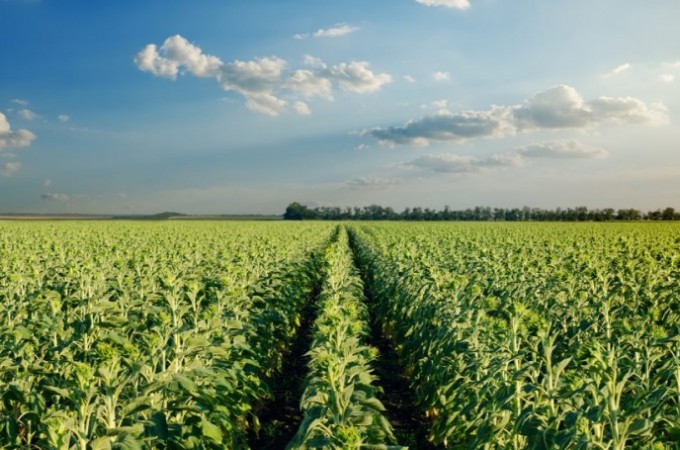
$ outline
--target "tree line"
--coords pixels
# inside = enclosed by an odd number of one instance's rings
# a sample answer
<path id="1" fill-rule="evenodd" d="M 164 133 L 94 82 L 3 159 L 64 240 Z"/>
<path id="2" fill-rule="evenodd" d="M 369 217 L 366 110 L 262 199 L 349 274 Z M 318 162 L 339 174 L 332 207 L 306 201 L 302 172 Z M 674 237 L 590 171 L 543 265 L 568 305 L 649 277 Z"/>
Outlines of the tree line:
<path id="1" fill-rule="evenodd" d="M 569 208 L 546 209 L 525 207 L 521 208 L 495 208 L 479 206 L 462 210 L 451 209 L 447 206 L 441 210 L 419 207 L 405 208 L 401 213 L 389 207 L 374 205 L 359 207 L 335 207 L 323 206 L 311 208 L 296 201 L 288 205 L 283 216 L 284 220 L 367 220 L 440 221 L 563 221 L 567 222 L 590 221 L 602 222 L 606 221 L 673 220 L 680 220 L 680 214 L 670 207 L 653 211 L 643 212 L 637 209 L 617 209 L 612 208 L 596 209 L 589 209 L 584 206 Z"/>

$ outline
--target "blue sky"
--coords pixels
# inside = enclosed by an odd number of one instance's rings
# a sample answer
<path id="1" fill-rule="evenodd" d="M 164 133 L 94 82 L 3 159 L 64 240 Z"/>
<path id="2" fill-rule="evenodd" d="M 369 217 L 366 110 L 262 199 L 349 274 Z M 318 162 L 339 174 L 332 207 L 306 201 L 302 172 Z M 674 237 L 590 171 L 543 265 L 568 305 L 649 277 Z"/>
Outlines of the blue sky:
<path id="1" fill-rule="evenodd" d="M 476 0 L 273 1 L 164 1 L 0 0 L 0 212 L 142 213 L 175 210 L 191 213 L 280 213 L 291 200 L 316 205 L 363 205 L 378 203 L 400 209 L 409 206 L 464 208 L 479 205 L 510 207 L 637 207 L 645 210 L 680 205 L 680 48 L 676 30 L 680 4 L 675 0 L 524 1 Z"/>

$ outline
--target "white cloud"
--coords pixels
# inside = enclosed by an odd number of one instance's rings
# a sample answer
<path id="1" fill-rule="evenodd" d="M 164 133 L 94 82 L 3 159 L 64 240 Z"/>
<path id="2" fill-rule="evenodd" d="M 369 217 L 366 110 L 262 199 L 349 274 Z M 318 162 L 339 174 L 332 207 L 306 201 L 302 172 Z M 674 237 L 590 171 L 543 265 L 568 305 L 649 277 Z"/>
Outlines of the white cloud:
<path id="1" fill-rule="evenodd" d="M 26 108 L 24 108 L 18 111 L 18 115 L 22 118 L 30 121 L 35 119 L 39 117 L 36 113 Z"/>
<path id="2" fill-rule="evenodd" d="M 15 161 L 6 162 L 0 165 L 0 175 L 5 177 L 9 177 L 16 173 L 21 169 L 22 165 L 20 162 Z"/>
<path id="3" fill-rule="evenodd" d="M 549 158 L 564 159 L 587 158 L 603 158 L 609 155 L 605 149 L 598 147 L 584 144 L 579 141 L 573 140 L 565 140 L 563 141 L 550 141 L 538 143 L 516 148 L 515 152 L 520 155 L 527 158 Z"/>
<path id="4" fill-rule="evenodd" d="M 301 101 L 296 101 L 293 105 L 294 110 L 300 115 L 304 115 L 306 116 L 311 114 L 311 112 L 307 104 Z"/>
<path id="5" fill-rule="evenodd" d="M 64 123 L 70 121 L 70 116 L 63 114 L 61 115 L 59 115 L 58 118 L 59 121 Z"/>
<path id="6" fill-rule="evenodd" d="M 649 123 L 658 125 L 668 123 L 668 110 L 662 103 L 652 103 L 649 106 L 640 100 L 632 97 L 615 98 L 609 97 L 600 97 L 593 100 L 588 103 L 591 109 L 593 116 L 593 125 L 605 122 L 610 122 L 622 124 L 636 124 Z"/>
<path id="7" fill-rule="evenodd" d="M 311 37 L 318 38 L 330 37 L 331 38 L 339 37 L 347 35 L 357 31 L 361 28 L 343 23 L 340 23 L 332 27 L 324 29 L 319 29 L 312 33 L 300 33 L 293 35 L 294 39 L 299 40 L 303 40 L 307 39 Z"/>
<path id="8" fill-rule="evenodd" d="M 224 65 L 221 69 L 217 78 L 224 89 L 241 93 L 246 99 L 246 107 L 253 111 L 273 116 L 279 115 L 285 110 L 287 102 L 275 96 L 273 92 L 280 84 L 283 72 L 287 63 L 282 59 L 275 57 L 266 57 L 250 61 L 236 61 Z"/>
<path id="9" fill-rule="evenodd" d="M 431 140 L 439 141 L 458 140 L 485 137 L 497 137 L 508 133 L 508 121 L 506 111 L 500 108 L 495 108 L 490 111 L 468 111 L 456 114 L 445 111 L 441 111 L 434 115 L 407 122 L 404 126 L 398 127 L 378 128 L 362 132 L 368 134 L 385 144 L 407 144 L 419 146 L 427 146 Z"/>
<path id="10" fill-rule="evenodd" d="M 446 81 L 450 81 L 451 77 L 449 72 L 441 71 L 437 71 L 433 73 L 433 77 L 435 81 L 439 82 Z"/>
<path id="11" fill-rule="evenodd" d="M 416 79 L 413 77 L 409 75 L 406 75 L 402 77 L 404 80 L 410 83 L 416 83 Z"/>
<path id="12" fill-rule="evenodd" d="M 632 65 L 628 63 L 624 63 L 616 67 L 609 72 L 603 75 L 603 78 L 609 78 L 620 74 L 630 69 Z"/>
<path id="13" fill-rule="evenodd" d="M 356 146 L 355 149 L 359 151 L 365 151 L 369 149 L 371 147 L 365 144 L 360 144 Z"/>
<path id="14" fill-rule="evenodd" d="M 660 80 L 667 83 L 672 83 L 675 79 L 675 75 L 671 74 L 661 74 L 659 77 Z"/>
<path id="15" fill-rule="evenodd" d="M 571 128 L 582 129 L 591 128 L 609 123 L 632 124 L 660 124 L 667 121 L 667 110 L 663 104 L 646 104 L 641 100 L 630 97 L 600 97 L 586 102 L 574 88 L 562 85 L 534 95 L 520 105 L 508 106 L 495 106 L 485 111 L 467 111 L 456 113 L 442 111 L 438 114 L 411 121 L 402 126 L 372 129 L 363 131 L 364 135 L 368 134 L 384 144 L 393 145 L 397 144 L 426 145 L 431 141 L 452 141 L 479 138 L 488 138 L 510 136 L 518 133 L 548 129 L 558 129 Z"/>
<path id="16" fill-rule="evenodd" d="M 296 70 L 286 83 L 285 86 L 306 98 L 317 96 L 331 100 L 333 99 L 332 92 L 332 84 L 330 80 L 319 73 L 308 70 L 300 69 L 302 70 Z"/>
<path id="17" fill-rule="evenodd" d="M 44 200 L 48 201 L 57 202 L 67 202 L 70 200 L 70 196 L 66 194 L 60 193 L 43 193 L 40 197 Z"/>
<path id="18" fill-rule="evenodd" d="M 422 156 L 409 162 L 402 163 L 398 166 L 405 168 L 417 169 L 431 172 L 442 173 L 474 173 L 486 170 L 491 168 L 512 167 L 522 166 L 523 161 L 521 156 L 515 153 L 498 154 L 485 158 L 478 158 L 470 156 L 463 156 L 450 153 L 445 153 L 441 154 L 431 154 Z"/>
<path id="19" fill-rule="evenodd" d="M 468 0 L 416 0 L 416 2 L 427 6 L 439 6 L 448 8 L 464 10 L 469 8 L 471 6 Z"/>
<path id="20" fill-rule="evenodd" d="M 15 148 L 28 147 L 37 137 L 30 131 L 25 129 L 21 129 L 14 131 L 12 130 L 8 121 L 3 113 L 0 113 L 0 152 L 6 148 Z"/>
<path id="21" fill-rule="evenodd" d="M 333 86 L 334 82 L 343 90 L 361 94 L 374 92 L 391 82 L 391 75 L 384 73 L 374 73 L 367 62 L 355 61 L 328 66 L 321 60 L 305 54 L 304 62 L 311 69 L 288 70 L 288 62 L 275 56 L 259 58 L 249 61 L 238 60 L 225 64 L 217 57 L 204 54 L 200 48 L 190 43 L 183 37 L 176 35 L 167 39 L 159 49 L 151 43 L 136 55 L 135 62 L 140 70 L 171 79 L 175 79 L 182 70 L 199 77 L 215 78 L 224 90 L 240 93 L 245 99 L 245 106 L 252 111 L 273 116 L 281 114 L 288 108 L 290 100 L 296 113 L 302 111 L 298 97 L 305 99 L 317 97 L 333 100 Z M 321 30 L 330 33 L 344 33 L 347 29 L 340 25 L 337 29 Z"/>
<path id="22" fill-rule="evenodd" d="M 306 98 L 317 96 L 332 100 L 332 81 L 336 81 L 343 90 L 361 94 L 370 93 L 380 90 L 385 85 L 392 81 L 391 75 L 385 73 L 379 74 L 371 71 L 369 63 L 360 61 L 354 61 L 347 63 L 342 63 L 329 67 L 321 60 L 307 55 L 304 60 L 309 66 L 313 66 L 318 70 L 296 70 L 283 86 L 298 93 Z"/>
<path id="23" fill-rule="evenodd" d="M 218 74 L 223 65 L 222 61 L 215 56 L 203 54 L 202 50 L 196 46 L 190 43 L 180 35 L 177 35 L 167 38 L 161 49 L 166 58 L 177 63 L 180 67 L 184 67 L 194 75 L 200 77 L 213 77 Z"/>
<path id="24" fill-rule="evenodd" d="M 343 90 L 361 94 L 375 92 L 381 89 L 384 85 L 388 84 L 392 81 L 392 77 L 387 73 L 377 74 L 371 71 L 368 62 L 358 61 L 353 61 L 348 63 L 341 63 L 333 66 L 325 71 L 324 75 L 337 81 Z"/>
<path id="25" fill-rule="evenodd" d="M 149 44 L 137 54 L 134 60 L 136 65 L 140 70 L 152 73 L 154 75 L 168 78 L 175 79 L 178 73 L 179 69 L 178 63 L 163 57 L 159 54 L 157 46 L 154 44 Z"/>
<path id="26" fill-rule="evenodd" d="M 52 186 L 53 182 L 53 180 L 49 178 L 43 180 L 42 185 L 44 187 L 48 187 Z"/>
<path id="27" fill-rule="evenodd" d="M 221 60 L 215 56 L 203 54 L 200 48 L 190 43 L 179 34 L 166 39 L 159 50 L 155 44 L 149 44 L 136 55 L 135 62 L 140 70 L 146 71 L 158 76 L 175 79 L 181 68 L 185 69 L 194 75 L 200 77 L 216 77 L 223 64 Z"/>
<path id="28" fill-rule="evenodd" d="M 454 174 L 467 173 L 475 173 L 504 168 L 526 166 L 527 160 L 538 159 L 596 159 L 603 158 L 608 155 L 607 151 L 601 148 L 584 144 L 574 140 L 566 141 L 551 141 L 538 143 L 516 148 L 511 152 L 493 154 L 483 158 L 446 153 L 425 155 L 408 162 L 397 164 L 397 167 L 422 170 L 429 172 Z"/>
<path id="29" fill-rule="evenodd" d="M 233 90 L 242 93 L 260 93 L 271 92 L 281 80 L 282 73 L 286 66 L 286 62 L 282 59 L 275 57 L 266 57 L 250 61 L 234 61 L 223 66 L 218 75 L 218 80 L 222 85 L 225 90 Z"/>
<path id="30" fill-rule="evenodd" d="M 246 100 L 245 106 L 252 111 L 271 116 L 277 116 L 286 110 L 287 102 L 272 95 L 266 92 L 264 93 L 250 93 L 246 95 L 245 94 Z"/>
<path id="31" fill-rule="evenodd" d="M 663 67 L 670 70 L 675 70 L 680 69 L 680 59 L 679 61 L 663 63 Z"/>
<path id="32" fill-rule="evenodd" d="M 347 181 L 347 186 L 351 188 L 358 189 L 384 189 L 403 184 L 403 180 L 396 178 L 363 177 L 358 177 Z"/>
<path id="33" fill-rule="evenodd" d="M 304 56 L 304 64 L 312 67 L 320 69 L 324 69 L 327 67 L 323 60 L 319 58 L 307 54 L 305 55 Z"/>
<path id="34" fill-rule="evenodd" d="M 27 100 L 21 99 L 12 99 L 11 102 L 20 106 L 26 107 L 30 104 L 29 103 Z"/>
<path id="35" fill-rule="evenodd" d="M 315 37 L 338 37 L 342 36 L 358 31 L 360 27 L 352 26 L 345 24 L 339 24 L 327 29 L 320 29 L 316 31 L 313 35 Z"/>

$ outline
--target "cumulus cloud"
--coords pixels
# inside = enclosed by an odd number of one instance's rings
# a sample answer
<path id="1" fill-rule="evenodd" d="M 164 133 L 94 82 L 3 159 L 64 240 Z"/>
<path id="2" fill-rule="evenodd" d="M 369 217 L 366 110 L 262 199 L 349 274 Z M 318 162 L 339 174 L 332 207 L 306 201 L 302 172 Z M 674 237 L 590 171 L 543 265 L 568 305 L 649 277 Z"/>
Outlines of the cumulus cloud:
<path id="1" fill-rule="evenodd" d="M 312 67 L 320 69 L 324 69 L 327 67 L 323 60 L 317 57 L 312 56 L 312 55 L 307 54 L 305 55 L 304 56 L 304 64 Z"/>
<path id="2" fill-rule="evenodd" d="M 63 123 L 71 121 L 70 120 L 70 116 L 63 114 L 58 116 L 58 120 Z"/>
<path id="3" fill-rule="evenodd" d="M 12 99 L 11 102 L 20 106 L 21 106 L 25 107 L 29 105 L 29 103 L 27 100 L 23 99 Z"/>
<path id="4" fill-rule="evenodd" d="M 222 85 L 225 90 L 232 90 L 243 93 L 260 93 L 271 92 L 281 80 L 282 73 L 286 66 L 286 62 L 282 59 L 275 57 L 265 57 L 250 61 L 236 61 L 224 65 L 218 73 L 217 79 Z"/>
<path id="5" fill-rule="evenodd" d="M 135 62 L 140 70 L 146 71 L 158 76 L 175 79 L 180 71 L 180 69 L 184 69 L 198 77 L 216 77 L 223 64 L 218 57 L 204 54 L 200 48 L 192 44 L 180 35 L 175 35 L 166 39 L 160 48 L 153 44 L 149 44 L 136 55 Z"/>
<path id="6" fill-rule="evenodd" d="M 363 132 L 362 134 L 369 134 L 380 142 L 387 145 L 402 144 L 407 144 L 419 146 L 427 146 L 432 140 L 437 141 L 459 140 L 486 137 L 500 136 L 504 134 L 509 134 L 507 112 L 501 108 L 495 107 L 489 111 L 468 111 L 456 114 L 446 111 L 441 111 L 434 115 L 407 122 L 404 126 L 398 127 L 377 128 Z"/>
<path id="7" fill-rule="evenodd" d="M 30 110 L 31 109 L 24 108 L 18 111 L 18 115 L 22 118 L 30 121 L 35 119 L 39 117 L 35 112 Z"/>
<path id="8" fill-rule="evenodd" d="M 425 155 L 411 161 L 397 164 L 398 168 L 415 169 L 429 172 L 455 174 L 484 172 L 497 169 L 526 166 L 528 160 L 541 159 L 597 159 L 606 157 L 609 153 L 602 148 L 585 144 L 575 140 L 566 141 L 551 141 L 538 143 L 520 147 L 508 152 L 494 154 L 483 158 L 446 153 Z"/>
<path id="9" fill-rule="evenodd" d="M 365 177 L 358 177 L 347 181 L 347 186 L 351 188 L 358 189 L 384 189 L 402 184 L 403 180 L 396 178 Z"/>
<path id="10" fill-rule="evenodd" d="M 679 69 L 680 69 L 680 61 L 676 61 L 672 62 L 669 62 L 663 63 L 663 67 L 670 70 Z"/>
<path id="11" fill-rule="evenodd" d="M 417 3 L 422 4 L 428 6 L 438 6 L 455 9 L 463 10 L 467 9 L 471 6 L 468 0 L 416 0 Z"/>
<path id="12" fill-rule="evenodd" d="M 157 46 L 154 44 L 149 44 L 137 54 L 134 60 L 137 66 L 140 70 L 152 73 L 154 75 L 168 78 L 175 79 L 179 71 L 179 63 L 163 57 L 159 54 Z"/>
<path id="13" fill-rule="evenodd" d="M 620 74 L 630 69 L 632 64 L 626 63 L 619 65 L 613 69 L 609 72 L 603 75 L 603 78 L 610 78 Z"/>
<path id="14" fill-rule="evenodd" d="M 496 154 L 486 158 L 480 158 L 469 156 L 465 156 L 449 153 L 433 154 L 425 155 L 408 162 L 399 164 L 402 167 L 407 168 L 418 169 L 431 172 L 456 174 L 454 173 L 474 173 L 486 170 L 491 168 L 512 167 L 521 166 L 523 162 L 522 157 L 515 153 Z"/>
<path id="15" fill-rule="evenodd" d="M 433 76 L 434 80 L 439 82 L 446 81 L 450 81 L 451 77 L 449 72 L 441 71 L 437 71 L 433 73 Z"/>
<path id="16" fill-rule="evenodd" d="M 404 77 L 403 75 L 403 79 L 409 83 L 416 83 L 416 79 L 413 77 L 409 75 L 405 75 Z"/>
<path id="17" fill-rule="evenodd" d="M 293 107 L 296 112 L 300 115 L 308 115 L 312 114 L 307 104 L 301 101 L 298 101 L 294 103 Z"/>
<path id="18" fill-rule="evenodd" d="M 22 165 L 20 162 L 14 161 L 11 161 L 0 164 L 0 175 L 6 177 L 11 176 L 16 173 L 21 169 Z"/>
<path id="19" fill-rule="evenodd" d="M 252 111 L 271 116 L 277 116 L 286 110 L 287 102 L 274 96 L 269 93 L 263 92 L 265 93 L 251 93 L 245 94 L 246 100 L 245 106 Z"/>
<path id="20" fill-rule="evenodd" d="M 62 193 L 45 193 L 41 194 L 41 199 L 48 201 L 57 202 L 67 202 L 70 200 L 70 196 L 66 194 Z"/>
<path id="21" fill-rule="evenodd" d="M 298 96 L 304 98 L 320 97 L 332 101 L 334 82 L 342 90 L 362 94 L 374 92 L 392 81 L 390 74 L 373 72 L 368 62 L 354 61 L 329 66 L 319 59 L 306 54 L 304 62 L 308 69 L 289 70 L 287 61 L 274 56 L 259 58 L 249 61 L 236 61 L 225 63 L 215 56 L 204 54 L 200 48 L 190 43 L 181 36 L 177 35 L 166 39 L 160 48 L 153 44 L 149 44 L 136 55 L 135 62 L 139 69 L 166 78 L 175 79 L 179 73 L 189 73 L 199 77 L 214 78 L 225 90 L 240 93 L 245 99 L 245 106 L 252 111 L 273 116 L 278 115 L 285 111 L 292 102 L 292 109 L 300 114 L 301 108 Z M 321 31 L 328 33 L 345 33 L 347 25 Z"/>
<path id="22" fill-rule="evenodd" d="M 560 85 L 534 95 L 522 104 L 510 106 L 494 106 L 484 111 L 465 111 L 457 113 L 441 111 L 437 114 L 410 121 L 401 126 L 364 130 L 362 134 L 371 136 L 382 143 L 390 145 L 407 144 L 420 146 L 427 145 L 432 141 L 457 141 L 478 138 L 495 138 L 514 135 L 518 133 L 549 129 L 564 129 L 568 128 L 581 129 L 597 127 L 609 123 L 632 124 L 660 124 L 667 121 L 667 110 L 663 104 L 647 104 L 640 100 L 632 97 L 600 97 L 587 101 L 572 87 Z"/>
<path id="23" fill-rule="evenodd" d="M 671 83 L 675 80 L 675 76 L 672 74 L 661 74 L 659 77 L 660 80 L 667 83 Z"/>
<path id="24" fill-rule="evenodd" d="M 43 180 L 42 185 L 44 187 L 48 187 L 52 186 L 53 182 L 52 179 L 48 178 L 47 178 Z"/>
<path id="25" fill-rule="evenodd" d="M 15 148 L 28 147 L 36 138 L 35 134 L 28 130 L 24 129 L 19 129 L 15 131 L 12 130 L 6 116 L 2 113 L 0 113 L 0 152 L 6 148 Z"/>
<path id="26" fill-rule="evenodd" d="M 371 70 L 369 62 L 355 61 L 334 65 L 329 67 L 321 60 L 308 55 L 304 58 L 306 64 L 315 68 L 315 70 L 296 70 L 287 81 L 284 86 L 307 98 L 317 96 L 332 100 L 333 81 L 337 82 L 340 88 L 346 91 L 362 94 L 376 92 L 392 81 L 392 77 L 385 73 L 376 73 Z"/>
<path id="27" fill-rule="evenodd" d="M 333 99 L 332 92 L 332 82 L 321 73 L 302 69 L 300 70 L 296 70 L 286 83 L 285 86 L 306 98 L 309 98 L 317 96 L 331 100 Z"/>
<path id="28" fill-rule="evenodd" d="M 392 81 L 392 77 L 387 73 L 377 74 L 371 71 L 368 62 L 358 61 L 353 61 L 349 63 L 340 63 L 329 68 L 323 75 L 333 79 L 337 81 L 342 89 L 348 91 L 363 94 L 377 91 Z"/>
<path id="29" fill-rule="evenodd" d="M 579 141 L 573 140 L 564 140 L 562 141 L 550 141 L 532 144 L 515 149 L 515 153 L 527 158 L 555 158 L 560 159 L 564 158 L 568 159 L 583 158 L 604 158 L 609 154 L 605 149 L 598 147 L 584 144 Z"/>
<path id="30" fill-rule="evenodd" d="M 274 116 L 278 115 L 285 110 L 287 102 L 275 96 L 273 92 L 281 82 L 283 72 L 286 66 L 286 62 L 280 58 L 272 57 L 265 57 L 250 61 L 236 61 L 223 65 L 217 76 L 218 81 L 225 90 L 238 92 L 246 98 L 246 107 L 256 112 Z"/>

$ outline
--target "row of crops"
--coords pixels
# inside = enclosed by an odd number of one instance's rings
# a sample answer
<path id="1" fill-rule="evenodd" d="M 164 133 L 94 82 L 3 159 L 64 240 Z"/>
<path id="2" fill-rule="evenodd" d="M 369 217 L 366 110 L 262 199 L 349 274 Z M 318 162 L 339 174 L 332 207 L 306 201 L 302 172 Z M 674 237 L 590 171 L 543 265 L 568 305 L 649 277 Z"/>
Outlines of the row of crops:
<path id="1" fill-rule="evenodd" d="M 430 440 L 449 448 L 611 449 L 638 448 L 678 448 L 680 437 L 680 229 L 676 224 L 638 225 L 439 224 L 389 224 L 353 226 L 352 240 L 375 297 L 375 313 L 400 356 L 421 410 L 431 422 Z"/>
<path id="2" fill-rule="evenodd" d="M 287 227 L 282 224 L 247 224 L 4 223 L 0 229 L 0 447 L 57 449 L 162 448 L 247 448 L 247 430 L 258 425 L 252 408 L 270 397 L 268 381 L 280 368 L 284 351 L 294 337 L 304 303 L 308 300 L 317 272 L 311 254 L 324 248 L 333 230 L 333 225 Z"/>
<path id="3" fill-rule="evenodd" d="M 364 299 L 363 283 L 354 265 L 345 229 L 341 228 L 337 240 L 327 248 L 324 260 L 324 277 L 317 307 L 317 316 L 313 328 L 310 354 L 309 371 L 301 403 L 305 416 L 298 432 L 288 448 L 295 449 L 324 448 L 336 449 L 387 448 L 404 448 L 392 445 L 395 441 L 391 426 L 383 415 L 384 407 L 377 397 L 379 391 L 375 386 L 375 377 L 372 372 L 372 363 L 377 355 L 377 350 L 366 343 L 370 334 L 368 312 Z"/>
<path id="4" fill-rule="evenodd" d="M 381 355 L 371 344 L 371 323 L 375 323 L 395 349 L 416 400 L 414 413 L 425 419 L 432 444 L 442 448 L 584 449 L 675 448 L 680 444 L 680 231 L 678 224 L 356 224 L 342 226 L 326 223 L 133 223 L 0 223 L 0 448 L 98 449 L 195 448 L 249 448 L 249 437 L 259 434 L 259 407 L 275 401 L 272 387 L 282 376 L 283 361 L 302 332 L 312 335 L 300 405 L 304 416 L 287 448 L 297 449 L 401 448 L 388 421 L 374 367 Z M 311 319 L 311 330 L 300 328 Z M 364 286 L 373 298 L 364 299 Z"/>

